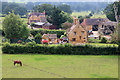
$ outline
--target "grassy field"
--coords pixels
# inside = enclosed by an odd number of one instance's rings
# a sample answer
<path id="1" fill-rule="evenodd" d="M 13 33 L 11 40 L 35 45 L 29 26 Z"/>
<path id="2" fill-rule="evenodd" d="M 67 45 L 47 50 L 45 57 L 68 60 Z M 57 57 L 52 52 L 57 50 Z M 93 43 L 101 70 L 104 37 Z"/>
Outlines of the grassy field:
<path id="1" fill-rule="evenodd" d="M 85 16 L 89 15 L 90 11 L 86 12 L 88 11 L 84 11 L 80 12 L 74 12 L 70 15 L 73 16 L 78 16 L 76 17 L 81 16 Z M 96 14 L 96 13 L 90 18 L 106 18 L 106 15 L 104 14 Z"/>
<path id="2" fill-rule="evenodd" d="M 90 11 L 86 12 L 88 11 L 83 11 L 81 12 L 72 12 L 71 16 L 78 16 L 76 17 L 80 16 L 84 16 L 89 15 Z"/>
<path id="3" fill-rule="evenodd" d="M 118 76 L 118 57 L 116 56 L 91 56 L 73 55 L 26 55 L 28 54 L 20 55 L 21 54 L 17 55 L 3 54 L 2 57 L 2 76 L 4 78 L 39 78 L 64 78 L 62 77 L 71 78 L 117 78 Z M 13 61 L 11 60 L 21 60 L 23 62 L 23 66 L 21 68 L 19 65 L 13 66 Z M 17 75 L 17 76 L 14 75 L 18 74 Z"/>

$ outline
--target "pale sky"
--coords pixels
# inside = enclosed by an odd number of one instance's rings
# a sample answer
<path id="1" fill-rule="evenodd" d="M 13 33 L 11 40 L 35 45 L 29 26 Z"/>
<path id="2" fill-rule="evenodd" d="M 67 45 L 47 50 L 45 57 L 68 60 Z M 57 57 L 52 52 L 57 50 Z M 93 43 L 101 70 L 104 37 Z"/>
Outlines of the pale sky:
<path id="1" fill-rule="evenodd" d="M 119 0 L 1 0 L 4 2 L 112 2 L 117 1 Z"/>

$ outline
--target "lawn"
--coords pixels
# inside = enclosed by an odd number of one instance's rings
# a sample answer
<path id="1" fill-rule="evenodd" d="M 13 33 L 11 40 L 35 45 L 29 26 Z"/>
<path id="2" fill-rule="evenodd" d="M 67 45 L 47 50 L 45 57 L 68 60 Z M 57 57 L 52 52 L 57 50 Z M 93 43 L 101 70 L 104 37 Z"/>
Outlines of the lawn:
<path id="1" fill-rule="evenodd" d="M 5 78 L 40 78 L 64 78 L 62 77 L 71 78 L 117 78 L 118 76 L 118 57 L 116 56 L 91 56 L 85 55 L 87 56 L 79 55 L 41 55 L 33 54 L 35 55 L 21 54 L 16 55 L 10 54 L 3 54 L 2 57 L 2 77 Z M 21 68 L 19 65 L 13 66 L 13 61 L 11 60 L 21 60 L 23 62 L 23 66 Z M 17 74 L 17 76 L 14 75 Z"/>
<path id="2" fill-rule="evenodd" d="M 72 12 L 71 16 L 78 16 L 76 17 L 81 16 L 85 16 L 89 15 L 90 11 L 86 12 L 88 11 L 82 11 L 80 12 Z"/>

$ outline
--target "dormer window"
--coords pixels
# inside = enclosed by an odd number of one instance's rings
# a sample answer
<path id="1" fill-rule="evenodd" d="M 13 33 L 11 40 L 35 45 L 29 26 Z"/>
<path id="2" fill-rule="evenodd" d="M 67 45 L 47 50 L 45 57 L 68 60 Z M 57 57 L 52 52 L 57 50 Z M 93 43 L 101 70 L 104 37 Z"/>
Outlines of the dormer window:
<path id="1" fill-rule="evenodd" d="M 74 35 L 76 35 L 76 32 L 74 32 Z"/>

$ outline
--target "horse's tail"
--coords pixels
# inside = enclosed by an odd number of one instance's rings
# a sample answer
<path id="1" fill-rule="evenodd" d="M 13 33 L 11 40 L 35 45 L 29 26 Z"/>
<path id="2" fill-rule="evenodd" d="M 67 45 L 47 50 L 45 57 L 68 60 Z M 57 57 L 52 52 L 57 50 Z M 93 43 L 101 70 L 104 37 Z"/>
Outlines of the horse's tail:
<path id="1" fill-rule="evenodd" d="M 22 62 L 20 62 L 20 66 L 22 66 Z"/>

